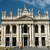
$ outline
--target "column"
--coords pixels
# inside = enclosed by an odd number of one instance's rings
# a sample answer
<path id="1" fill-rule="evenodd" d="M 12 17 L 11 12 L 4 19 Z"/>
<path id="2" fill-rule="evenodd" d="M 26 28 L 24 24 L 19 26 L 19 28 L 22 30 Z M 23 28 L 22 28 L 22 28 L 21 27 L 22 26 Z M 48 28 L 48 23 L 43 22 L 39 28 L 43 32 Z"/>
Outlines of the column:
<path id="1" fill-rule="evenodd" d="M 22 44 L 22 35 L 21 28 L 21 24 L 20 26 L 20 44 Z"/>
<path id="2" fill-rule="evenodd" d="M 2 24 L 1 36 L 1 45 L 3 48 L 4 44 L 4 25 Z"/>
<path id="3" fill-rule="evenodd" d="M 17 25 L 17 46 L 19 46 L 19 32 L 20 28 L 19 30 L 19 25 Z"/>
<path id="4" fill-rule="evenodd" d="M 27 45 L 30 46 L 30 37 L 28 37 L 27 40 Z M 29 26 L 31 25 L 27 25 L 28 34 L 29 36 Z"/>
<path id="5" fill-rule="evenodd" d="M 32 23 L 32 46 L 36 47 L 35 46 L 35 36 L 34 29 L 34 25 Z"/>
<path id="6" fill-rule="evenodd" d="M 32 46 L 32 40 L 31 37 L 32 39 L 31 34 L 31 24 L 29 29 L 30 37 L 30 46 Z"/>
<path id="7" fill-rule="evenodd" d="M 49 23 L 48 26 L 48 46 L 50 46 L 49 37 L 50 37 L 49 28 Z"/>
<path id="8" fill-rule="evenodd" d="M 45 30 L 46 38 L 45 36 L 46 46 L 48 46 L 48 31 L 47 27 L 48 29 L 47 24 L 45 24 Z"/>
<path id="9" fill-rule="evenodd" d="M 10 46 L 12 46 L 12 25 L 10 25 Z"/>
<path id="10" fill-rule="evenodd" d="M 4 47 L 6 43 L 5 42 L 6 38 L 5 33 L 6 35 L 6 26 L 4 24 Z"/>
<path id="11" fill-rule="evenodd" d="M 42 39 L 41 34 L 41 25 L 39 24 L 38 26 L 39 30 L 38 28 L 39 36 L 39 47 L 42 46 L 42 41 L 41 37 Z"/>

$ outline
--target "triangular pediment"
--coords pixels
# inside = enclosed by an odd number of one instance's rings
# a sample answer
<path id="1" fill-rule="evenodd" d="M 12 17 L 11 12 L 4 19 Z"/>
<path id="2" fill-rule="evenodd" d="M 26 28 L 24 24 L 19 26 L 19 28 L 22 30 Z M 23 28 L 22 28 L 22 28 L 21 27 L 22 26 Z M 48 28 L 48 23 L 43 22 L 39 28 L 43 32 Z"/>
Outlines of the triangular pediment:
<path id="1" fill-rule="evenodd" d="M 19 20 L 33 20 L 33 18 L 25 15 L 23 16 L 22 16 L 16 19 Z"/>

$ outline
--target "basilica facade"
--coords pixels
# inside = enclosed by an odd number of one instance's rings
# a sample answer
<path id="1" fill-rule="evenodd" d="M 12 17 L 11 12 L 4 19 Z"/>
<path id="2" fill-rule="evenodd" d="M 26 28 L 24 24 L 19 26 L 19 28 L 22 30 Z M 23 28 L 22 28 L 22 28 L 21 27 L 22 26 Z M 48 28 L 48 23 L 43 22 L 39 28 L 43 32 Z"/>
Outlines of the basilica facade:
<path id="1" fill-rule="evenodd" d="M 26 5 L 24 5 L 24 9 L 23 10 L 18 8 L 18 14 L 15 16 L 13 16 L 12 11 L 10 11 L 10 15 L 7 16 L 6 13 L 6 11 L 2 11 L 2 18 L 1 22 L 2 20 L 1 29 L 1 45 L 2 47 L 9 46 L 18 46 L 22 44 L 23 48 L 25 46 L 37 47 L 36 46 L 40 47 L 45 46 L 50 46 L 50 38 L 49 27 L 49 23 L 48 19 L 49 21 L 48 11 L 45 11 L 43 17 L 40 13 L 40 11 L 38 11 L 38 15 L 34 15 L 34 10 L 33 9 L 29 10 L 31 9 L 27 9 Z M 35 11 L 36 11 L 36 10 L 35 9 Z"/>

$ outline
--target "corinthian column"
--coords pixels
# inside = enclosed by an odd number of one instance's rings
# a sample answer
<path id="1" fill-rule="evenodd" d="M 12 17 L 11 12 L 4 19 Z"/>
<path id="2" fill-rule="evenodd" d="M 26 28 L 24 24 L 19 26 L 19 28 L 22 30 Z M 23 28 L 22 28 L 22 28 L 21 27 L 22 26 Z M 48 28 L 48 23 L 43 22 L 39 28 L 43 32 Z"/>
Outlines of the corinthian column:
<path id="1" fill-rule="evenodd" d="M 46 24 L 45 26 L 45 30 L 46 38 L 45 36 L 46 46 L 48 46 L 48 28 L 47 30 L 48 26 Z"/>
<path id="2" fill-rule="evenodd" d="M 19 25 L 17 25 L 17 46 L 19 46 L 20 37 L 19 32 L 20 28 L 19 30 Z"/>
<path id="3" fill-rule="evenodd" d="M 0 46 L 3 46 L 4 35 L 3 37 L 4 33 L 4 25 L 2 25 L 2 29 L 1 32 L 2 30 L 1 37 L 1 43 L 2 45 Z"/>
<path id="4" fill-rule="evenodd" d="M 39 37 L 39 46 L 42 46 L 42 42 L 41 39 L 42 41 L 41 36 L 41 25 L 40 24 L 38 25 L 39 29 L 38 27 Z"/>
<path id="5" fill-rule="evenodd" d="M 32 39 L 31 28 L 31 24 L 29 28 L 30 40 L 30 46 L 32 46 Z"/>
<path id="6" fill-rule="evenodd" d="M 10 46 L 12 46 L 12 25 L 10 25 Z"/>
<path id="7" fill-rule="evenodd" d="M 32 45 L 34 48 L 35 44 L 35 38 L 34 29 L 34 25 L 32 25 Z"/>
<path id="8" fill-rule="evenodd" d="M 22 43 L 22 35 L 21 28 L 21 24 L 20 26 L 20 43 Z"/>
<path id="9" fill-rule="evenodd" d="M 5 35 L 6 31 L 6 26 L 4 24 L 4 46 L 5 44 L 5 37 L 6 39 Z"/>

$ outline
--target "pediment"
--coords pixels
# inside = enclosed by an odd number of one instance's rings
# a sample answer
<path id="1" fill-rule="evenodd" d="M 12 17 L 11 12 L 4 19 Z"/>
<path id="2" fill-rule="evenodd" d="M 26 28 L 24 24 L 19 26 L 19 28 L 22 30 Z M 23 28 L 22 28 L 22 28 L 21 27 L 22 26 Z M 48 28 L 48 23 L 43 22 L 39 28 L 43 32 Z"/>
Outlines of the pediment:
<path id="1" fill-rule="evenodd" d="M 34 19 L 28 16 L 25 15 L 20 17 L 16 20 L 32 20 Z"/>

